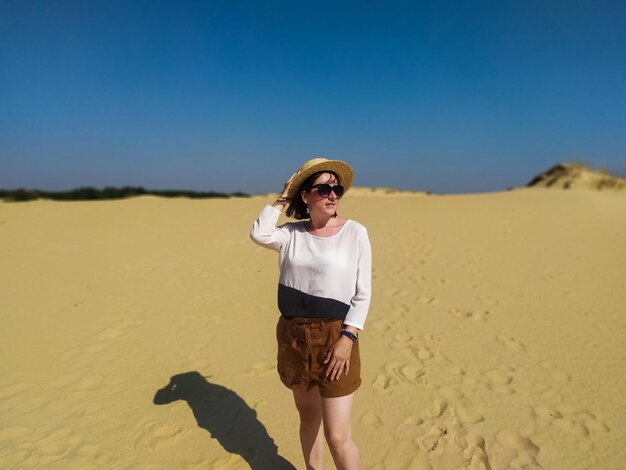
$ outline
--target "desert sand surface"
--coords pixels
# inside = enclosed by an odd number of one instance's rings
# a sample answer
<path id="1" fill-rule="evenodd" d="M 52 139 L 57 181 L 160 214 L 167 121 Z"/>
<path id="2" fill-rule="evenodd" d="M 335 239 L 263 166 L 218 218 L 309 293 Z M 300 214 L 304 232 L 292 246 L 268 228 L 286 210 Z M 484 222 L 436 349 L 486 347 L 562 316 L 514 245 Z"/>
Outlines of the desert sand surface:
<path id="1" fill-rule="evenodd" d="M 277 254 L 251 242 L 248 231 L 269 196 L 247 198 L 198 200 L 143 197 L 117 201 L 0 203 L 0 352 L 0 469 L 230 469 L 303 468 L 298 438 L 298 423 L 290 392 L 280 384 L 275 369 Z M 339 213 L 366 225 L 373 248 L 373 295 L 370 313 L 360 338 L 364 380 L 355 398 L 353 431 L 367 469 L 484 469 L 609 470 L 626 468 L 626 196 L 620 192 L 532 188 L 490 194 L 428 195 L 356 188 L 345 196 Z M 327 452 L 327 468 L 334 468 Z"/>

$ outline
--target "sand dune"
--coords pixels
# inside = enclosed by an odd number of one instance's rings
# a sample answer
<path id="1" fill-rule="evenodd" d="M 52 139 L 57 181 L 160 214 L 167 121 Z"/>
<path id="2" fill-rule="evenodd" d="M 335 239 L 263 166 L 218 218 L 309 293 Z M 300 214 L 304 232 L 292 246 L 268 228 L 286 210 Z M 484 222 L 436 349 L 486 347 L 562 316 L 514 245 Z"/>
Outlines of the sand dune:
<path id="1" fill-rule="evenodd" d="M 626 179 L 615 176 L 603 171 L 593 170 L 582 164 L 570 163 L 560 163 L 538 175 L 529 182 L 527 186 L 532 187 L 546 187 L 564 189 L 586 189 L 601 190 L 626 191 Z"/>
<path id="2" fill-rule="evenodd" d="M 2 357 L 0 392 L 0 467 L 4 469 L 40 468 L 191 469 L 302 468 L 295 407 L 275 374 L 275 343 L 277 258 L 248 240 L 249 227 L 268 197 L 222 200 L 141 198 L 101 202 L 33 202 L 0 205 L 0 349 Z M 477 195 L 397 197 L 386 192 L 356 188 L 347 195 L 339 212 L 368 226 L 374 254 L 374 295 L 366 328 L 362 335 L 363 384 L 355 402 L 354 429 L 367 469 L 604 469 L 622 469 L 626 460 L 626 330 L 624 272 L 626 262 L 626 197 L 616 192 L 560 191 L 538 188 Z"/>

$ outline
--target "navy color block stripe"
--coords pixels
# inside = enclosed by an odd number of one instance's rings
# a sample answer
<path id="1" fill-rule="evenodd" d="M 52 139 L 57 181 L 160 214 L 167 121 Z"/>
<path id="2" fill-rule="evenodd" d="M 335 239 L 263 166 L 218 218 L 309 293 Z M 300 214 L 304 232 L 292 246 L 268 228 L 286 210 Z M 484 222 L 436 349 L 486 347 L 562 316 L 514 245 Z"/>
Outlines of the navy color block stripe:
<path id="1" fill-rule="evenodd" d="M 334 318 L 345 319 L 345 318 L 351 306 L 334 299 L 327 298 L 311 295 L 290 287 L 285 286 L 279 283 L 278 288 L 278 306 L 282 316 L 289 318 L 294 316 L 316 318 Z"/>

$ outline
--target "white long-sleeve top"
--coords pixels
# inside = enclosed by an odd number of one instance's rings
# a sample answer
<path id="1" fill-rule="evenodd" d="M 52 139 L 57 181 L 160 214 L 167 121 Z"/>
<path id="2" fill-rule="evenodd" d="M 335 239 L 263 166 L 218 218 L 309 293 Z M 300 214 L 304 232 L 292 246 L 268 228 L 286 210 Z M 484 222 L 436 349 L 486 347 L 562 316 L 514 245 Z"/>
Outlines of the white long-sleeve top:
<path id="1" fill-rule="evenodd" d="M 363 329 L 369 308 L 371 295 L 371 248 L 366 227 L 349 218 L 339 232 L 332 236 L 322 237 L 312 235 L 305 229 L 305 221 L 289 222 L 277 227 L 276 224 L 281 213 L 279 209 L 266 204 L 253 226 L 250 233 L 251 239 L 260 245 L 279 252 L 279 265 L 280 271 L 278 291 L 278 306 L 282 315 L 286 317 L 341 318 L 348 325 Z"/>

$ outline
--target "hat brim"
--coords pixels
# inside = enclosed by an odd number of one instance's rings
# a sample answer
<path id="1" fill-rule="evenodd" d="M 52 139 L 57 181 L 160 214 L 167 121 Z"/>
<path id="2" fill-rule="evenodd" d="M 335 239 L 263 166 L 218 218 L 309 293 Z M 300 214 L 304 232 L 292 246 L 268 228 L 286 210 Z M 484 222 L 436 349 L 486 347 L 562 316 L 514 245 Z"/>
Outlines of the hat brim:
<path id="1" fill-rule="evenodd" d="M 298 194 L 304 181 L 312 175 L 316 173 L 326 171 L 335 173 L 338 177 L 340 184 L 344 187 L 344 191 L 347 191 L 352 185 L 354 177 L 354 171 L 350 165 L 345 162 L 338 160 L 327 160 L 316 164 L 297 174 L 292 181 L 288 193 L 287 197 L 292 198 Z"/>

